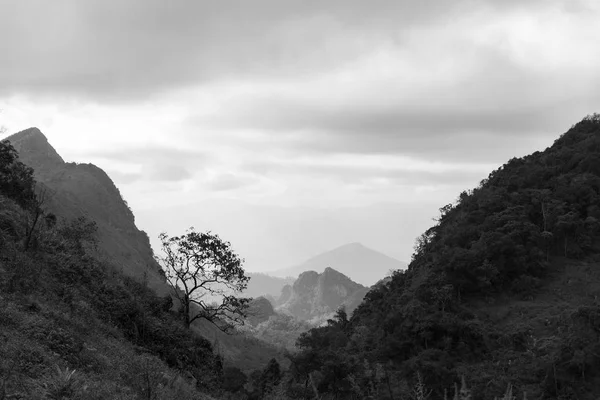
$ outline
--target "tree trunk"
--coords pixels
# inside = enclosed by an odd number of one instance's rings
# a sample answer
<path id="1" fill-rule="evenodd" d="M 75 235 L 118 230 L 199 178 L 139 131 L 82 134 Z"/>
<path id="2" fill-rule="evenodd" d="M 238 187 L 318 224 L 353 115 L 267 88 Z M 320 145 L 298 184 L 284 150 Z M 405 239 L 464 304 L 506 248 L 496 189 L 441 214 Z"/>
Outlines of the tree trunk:
<path id="1" fill-rule="evenodd" d="M 318 390 L 316 385 L 313 379 L 312 378 L 312 373 L 309 373 L 309 377 L 311 385 L 313 389 L 315 396 L 316 399 L 319 400 L 320 400 L 320 398 Z"/>
<path id="2" fill-rule="evenodd" d="M 191 324 L 190 319 L 190 305 L 189 301 L 186 295 L 186 302 L 184 305 L 184 320 L 185 326 L 188 330 L 189 329 Z"/>
<path id="3" fill-rule="evenodd" d="M 544 206 L 544 202 L 542 200 L 542 211 L 544 223 L 544 231 L 547 231 L 547 220 L 546 211 Z"/>
<path id="4" fill-rule="evenodd" d="M 307 375 L 307 379 L 306 377 L 305 382 L 303 393 L 303 399 L 305 400 L 307 399 L 306 395 L 307 397 L 307 391 L 309 380 Z"/>
<path id="5" fill-rule="evenodd" d="M 29 248 L 34 231 L 40 216 L 42 214 L 41 210 L 37 209 L 36 211 L 34 220 L 30 229 L 28 229 L 27 237 L 24 245 L 25 249 L 26 252 Z"/>
<path id="6" fill-rule="evenodd" d="M 385 374 L 385 378 L 387 385 L 387 387 L 389 394 L 391 400 L 394 400 L 393 393 L 390 382 L 390 379 L 387 368 L 384 367 L 383 369 Z"/>

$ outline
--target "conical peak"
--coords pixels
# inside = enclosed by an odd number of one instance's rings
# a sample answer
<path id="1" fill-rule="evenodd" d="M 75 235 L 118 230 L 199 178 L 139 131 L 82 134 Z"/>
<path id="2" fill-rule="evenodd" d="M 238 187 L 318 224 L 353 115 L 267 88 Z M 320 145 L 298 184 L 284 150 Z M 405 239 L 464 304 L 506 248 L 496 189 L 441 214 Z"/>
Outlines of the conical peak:
<path id="1" fill-rule="evenodd" d="M 36 127 L 32 127 L 16 133 L 6 138 L 8 140 L 12 143 L 22 142 L 20 141 L 35 139 L 42 140 L 48 142 L 46 136 Z"/>
<path id="2" fill-rule="evenodd" d="M 46 136 L 36 127 L 32 127 L 14 134 L 6 138 L 15 148 L 18 152 L 21 160 L 35 169 L 40 168 L 44 168 L 50 165 L 64 164 L 64 160 L 56 151 L 49 142 Z"/>

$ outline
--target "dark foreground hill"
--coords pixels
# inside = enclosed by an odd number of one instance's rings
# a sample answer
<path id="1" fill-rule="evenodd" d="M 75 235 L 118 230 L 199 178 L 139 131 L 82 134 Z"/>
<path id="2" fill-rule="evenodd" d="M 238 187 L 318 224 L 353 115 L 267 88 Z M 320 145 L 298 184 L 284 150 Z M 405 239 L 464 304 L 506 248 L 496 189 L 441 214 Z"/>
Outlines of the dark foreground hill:
<path id="1" fill-rule="evenodd" d="M 207 392 L 218 393 L 223 369 L 223 358 L 215 353 L 210 342 L 184 328 L 171 311 L 171 297 L 159 297 L 143 283 L 123 274 L 113 264 L 106 262 L 97 250 L 98 238 L 96 227 L 89 221 L 56 217 L 48 213 L 36 224 L 39 209 L 31 170 L 17 160 L 14 149 L 5 142 L 0 142 L 0 399 L 124 399 L 147 398 L 178 399 L 208 399 Z"/>
<path id="2" fill-rule="evenodd" d="M 522 158 L 514 158 L 484 179 L 477 188 L 461 193 L 456 203 L 441 208 L 438 223 L 420 237 L 408 271 L 395 273 L 390 282 L 371 291 L 350 319 L 341 313 L 325 327 L 312 330 L 298 340 L 301 351 L 293 364 L 300 375 L 312 379 L 321 394 L 341 398 L 398 399 L 420 390 L 432 390 L 430 398 L 443 399 L 445 389 L 452 390 L 464 378 L 465 393 L 470 391 L 471 399 L 492 399 L 508 390 L 520 399 L 525 392 L 528 399 L 600 399 L 600 237 L 600 115 L 593 115 L 579 122 L 547 149 Z"/>
<path id="3" fill-rule="evenodd" d="M 367 286 L 371 286 L 394 270 L 402 269 L 406 269 L 406 264 L 402 262 L 371 249 L 359 243 L 350 243 L 313 257 L 301 264 L 293 267 L 269 272 L 270 275 L 281 277 L 286 277 L 290 276 L 295 278 L 305 271 L 315 271 L 321 273 L 328 267 L 332 268 L 340 272 L 359 284 Z"/>

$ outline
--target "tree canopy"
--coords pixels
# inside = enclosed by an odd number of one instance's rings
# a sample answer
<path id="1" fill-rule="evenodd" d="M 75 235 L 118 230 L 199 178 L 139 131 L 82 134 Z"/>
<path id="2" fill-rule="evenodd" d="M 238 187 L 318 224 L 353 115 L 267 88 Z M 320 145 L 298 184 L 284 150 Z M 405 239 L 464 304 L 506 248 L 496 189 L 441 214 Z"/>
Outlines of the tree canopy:
<path id="1" fill-rule="evenodd" d="M 164 270 L 167 280 L 173 289 L 173 293 L 180 303 L 184 323 L 188 328 L 192 322 L 198 319 L 204 319 L 212 323 L 225 332 L 230 331 L 235 325 L 243 324 L 246 310 L 251 299 L 241 297 L 237 295 L 246 288 L 250 278 L 246 276 L 242 266 L 243 260 L 233 251 L 229 242 L 224 241 L 217 235 L 210 232 L 196 232 L 192 226 L 183 236 L 170 237 L 165 233 L 161 234 L 160 238 L 164 255 L 156 257 Z"/>
<path id="2" fill-rule="evenodd" d="M 408 270 L 395 272 L 390 282 L 371 290 L 346 324 L 341 317 L 302 336 L 298 341 L 300 352 L 292 361 L 301 383 L 307 376 L 326 377 L 317 381 L 319 392 L 349 397 L 391 399 L 409 395 L 413 386 L 425 384 L 439 398 L 460 379 L 460 374 L 468 373 L 475 398 L 490 398 L 503 393 L 507 381 L 537 398 L 597 398 L 600 360 L 597 350 L 600 340 L 594 316 L 600 315 L 600 306 L 584 293 L 571 292 L 586 303 L 572 302 L 572 309 L 559 311 L 568 316 L 559 329 L 537 325 L 536 315 L 526 318 L 513 315 L 501 321 L 507 328 L 495 322 L 482 304 L 497 304 L 494 313 L 502 307 L 523 308 L 524 302 L 559 313 L 556 304 L 536 303 L 535 295 L 545 287 L 547 297 L 556 301 L 555 289 L 547 287 L 562 271 L 562 265 L 597 264 L 600 245 L 600 115 L 596 114 L 585 118 L 556 140 L 552 147 L 522 158 L 514 158 L 484 179 L 478 187 L 461 193 L 455 203 L 442 207 L 436 223 L 417 239 L 414 256 Z M 546 330 L 550 336 L 539 337 Z"/>
<path id="3" fill-rule="evenodd" d="M 33 175 L 33 169 L 20 162 L 18 158 L 18 153 L 8 140 L 0 141 L 0 193 L 14 200 L 22 207 L 29 208 L 36 199 L 35 190 L 36 183 Z"/>

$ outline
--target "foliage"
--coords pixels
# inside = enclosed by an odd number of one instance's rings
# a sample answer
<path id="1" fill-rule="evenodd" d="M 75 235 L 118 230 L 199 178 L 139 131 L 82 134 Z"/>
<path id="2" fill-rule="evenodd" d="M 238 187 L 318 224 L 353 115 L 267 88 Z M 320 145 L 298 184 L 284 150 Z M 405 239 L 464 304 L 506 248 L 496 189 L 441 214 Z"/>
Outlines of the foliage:
<path id="1" fill-rule="evenodd" d="M 0 204 L 6 205 L 0 214 L 3 240 L 0 244 L 0 398 L 138 399 L 200 398 L 197 388 L 207 391 L 218 391 L 221 384 L 221 368 L 210 343 L 177 323 L 177 316 L 170 312 L 171 299 L 161 298 L 142 283 L 123 275 L 110 264 L 101 260 L 95 250 L 97 235 L 95 223 L 84 218 L 67 221 L 61 219 L 38 225 L 36 246 L 26 253 L 21 244 L 26 235 L 27 214 L 35 211 L 21 208 L 15 201 L 0 195 Z"/>
<path id="2" fill-rule="evenodd" d="M 265 368 L 261 371 L 255 371 L 250 375 L 251 385 L 251 389 L 249 393 L 249 399 L 254 399 L 283 398 L 275 395 L 280 389 L 279 385 L 282 379 L 282 372 L 280 366 L 276 359 L 271 359 Z"/>
<path id="3" fill-rule="evenodd" d="M 296 383 L 314 382 L 319 395 L 340 398 L 368 398 L 391 399 L 425 396 L 431 389 L 430 398 L 443 398 L 445 390 L 452 387 L 466 372 L 472 377 L 471 398 L 510 397 L 524 388 L 536 398 L 598 398 L 599 367 L 596 305 L 583 306 L 580 299 L 561 307 L 565 314 L 559 327 L 536 327 L 540 317 L 522 315 L 528 309 L 517 305 L 525 301 L 557 313 L 555 303 L 535 303 L 535 296 L 558 296 L 555 286 L 564 266 L 592 259 L 598 252 L 600 205 L 600 116 L 594 115 L 581 121 L 546 150 L 521 158 L 514 158 L 484 179 L 477 188 L 461 193 L 456 203 L 442 207 L 435 225 L 417 239 L 409 270 L 394 272 L 391 281 L 372 290 L 347 322 L 340 315 L 326 326 L 313 329 L 298 339 L 299 352 L 292 356 L 292 371 Z M 504 306 L 517 315 L 495 320 L 485 315 Z M 580 290 L 590 291 L 592 278 L 584 279 Z M 573 299 L 585 298 L 585 294 L 570 289 Z M 507 381 L 515 385 L 507 390 Z"/>
<path id="4" fill-rule="evenodd" d="M 33 170 L 18 160 L 18 153 L 9 141 L 4 140 L 0 142 L 0 194 L 16 201 L 21 206 L 25 208 L 29 207 L 35 199 L 35 181 L 33 177 Z"/>
<path id="5" fill-rule="evenodd" d="M 253 335 L 258 338 L 279 347 L 290 350 L 294 350 L 296 342 L 300 335 L 314 327 L 314 326 L 304 321 L 300 320 L 288 315 L 280 314 L 276 314 L 271 316 L 265 321 L 258 324 L 252 331 Z"/>
<path id="6" fill-rule="evenodd" d="M 164 256 L 156 258 L 162 266 L 167 278 L 173 289 L 173 293 L 181 304 L 185 326 L 189 328 L 190 324 L 197 319 L 204 319 L 214 324 L 220 329 L 226 332 L 230 331 L 236 325 L 244 323 L 245 311 L 251 299 L 239 297 L 229 294 L 243 291 L 246 287 L 249 279 L 242 267 L 243 260 L 231 249 L 230 243 L 221 240 L 219 236 L 210 232 L 204 233 L 199 233 L 190 228 L 186 234 L 181 236 L 171 237 L 164 233 L 160 235 Z"/>
<path id="7" fill-rule="evenodd" d="M 224 368 L 223 374 L 223 381 L 224 379 L 223 389 L 229 392 L 234 393 L 244 390 L 244 385 L 247 383 L 248 379 L 246 375 L 238 368 L 231 366 Z"/>

